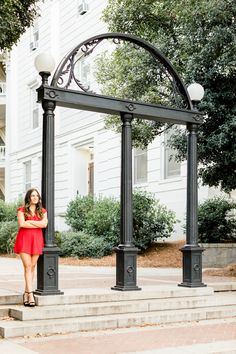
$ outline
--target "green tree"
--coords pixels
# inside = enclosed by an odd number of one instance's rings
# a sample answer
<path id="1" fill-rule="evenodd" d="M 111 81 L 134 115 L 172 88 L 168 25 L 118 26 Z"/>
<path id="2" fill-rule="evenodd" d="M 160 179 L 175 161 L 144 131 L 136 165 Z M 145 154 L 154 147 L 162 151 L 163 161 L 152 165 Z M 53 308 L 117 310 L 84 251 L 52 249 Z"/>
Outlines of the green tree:
<path id="1" fill-rule="evenodd" d="M 109 0 L 103 18 L 108 25 L 109 30 L 134 34 L 147 40 L 160 49 L 173 64 L 186 84 L 196 81 L 202 84 L 205 89 L 205 96 L 199 107 L 200 110 L 207 113 L 202 124 L 199 129 L 198 142 L 198 155 L 201 166 L 199 173 L 204 183 L 213 186 L 219 186 L 226 192 L 236 188 L 236 54 L 236 0 L 145 0 L 141 1 L 133 0 Z M 103 62 L 103 71 L 99 73 L 98 79 L 102 84 L 105 93 L 114 95 L 125 96 L 128 89 L 131 98 L 140 99 L 145 98 L 151 102 L 160 103 L 158 95 L 155 102 L 155 94 L 148 80 L 143 81 L 144 74 L 139 73 L 137 78 L 137 72 L 130 70 L 131 61 L 133 60 L 135 65 L 139 63 L 138 56 L 133 56 L 132 60 L 124 60 L 123 56 L 126 49 L 121 47 Z M 161 125 L 157 125 L 142 121 L 135 121 L 134 126 L 134 133 L 135 145 L 143 146 L 148 145 L 163 128 Z M 179 130 L 171 138 L 170 145 L 177 149 L 177 159 L 182 160 L 186 158 L 186 144 L 185 133 Z M 141 72 L 149 70 L 149 76 L 155 75 L 155 71 L 151 71 L 148 63 L 143 62 L 139 68 Z M 120 124 L 117 119 L 109 118 L 108 126 L 117 129 Z"/>
<path id="2" fill-rule="evenodd" d="M 14 44 L 16 44 L 21 35 L 25 32 L 26 28 L 31 26 L 37 14 L 37 9 L 36 4 L 39 0 L 1 0 L 0 11 L 0 50 L 11 49 Z"/>

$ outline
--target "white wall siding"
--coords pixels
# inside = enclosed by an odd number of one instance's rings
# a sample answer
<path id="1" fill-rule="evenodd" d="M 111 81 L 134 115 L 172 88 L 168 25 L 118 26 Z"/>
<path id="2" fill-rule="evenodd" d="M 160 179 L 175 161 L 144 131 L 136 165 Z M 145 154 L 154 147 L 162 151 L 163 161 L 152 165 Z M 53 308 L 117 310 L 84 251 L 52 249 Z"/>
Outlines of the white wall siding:
<path id="1" fill-rule="evenodd" d="M 89 5 L 89 11 L 81 16 L 78 12 L 79 0 L 46 0 L 40 4 L 41 10 L 41 15 L 38 19 L 39 27 L 39 46 L 35 51 L 30 51 L 30 43 L 32 39 L 32 29 L 27 30 L 17 45 L 11 53 L 11 60 L 7 67 L 7 84 L 6 143 L 7 147 L 6 182 L 6 200 L 16 200 L 20 194 L 24 193 L 24 162 L 31 160 L 31 184 L 41 190 L 41 184 L 42 126 L 42 109 L 40 107 L 39 128 L 32 130 L 32 89 L 40 85 L 40 78 L 34 66 L 35 57 L 41 52 L 51 52 L 58 65 L 64 55 L 83 41 L 93 36 L 107 32 L 106 26 L 100 19 L 107 2 L 106 0 L 85 0 Z M 89 169 L 93 151 L 94 174 L 94 194 L 120 198 L 121 135 L 105 129 L 104 124 L 105 115 L 72 109 L 57 107 L 55 111 L 55 226 L 57 230 L 68 229 L 63 218 L 69 201 L 76 197 L 77 192 L 81 195 L 87 194 L 89 190 Z M 164 153 L 163 138 L 159 136 L 148 146 L 147 157 L 148 161 L 147 166 L 148 171 L 146 183 L 133 185 L 134 187 L 152 192 L 168 208 L 175 211 L 178 219 L 182 221 L 176 227 L 175 238 L 184 238 L 182 227 L 185 218 L 186 202 L 186 162 L 182 163 L 180 176 L 166 179 L 164 177 Z M 199 201 L 203 200 L 208 197 L 208 187 L 199 186 Z M 96 48 L 96 53 L 104 49 L 104 43 Z M 91 85 L 91 89 L 97 88 L 96 86 Z M 214 194 L 210 190 L 210 195 Z"/>
<path id="2" fill-rule="evenodd" d="M 161 180 L 161 152 L 160 137 L 157 137 L 148 148 L 148 185 L 149 191 L 154 191 L 156 190 L 157 182 Z"/>
<path id="3" fill-rule="evenodd" d="M 113 196 L 118 197 L 120 192 L 120 177 L 121 155 L 121 149 L 120 145 L 121 141 L 120 134 L 116 134 L 111 131 L 104 129 L 98 133 L 97 139 L 98 139 L 97 157 L 96 162 L 96 168 L 97 174 L 96 176 L 97 180 L 97 184 L 96 193 L 101 194 L 107 196 Z"/>
<path id="4" fill-rule="evenodd" d="M 60 26 L 61 31 L 60 33 L 61 55 L 63 56 L 72 49 L 83 41 L 95 35 L 106 32 L 106 27 L 104 23 L 100 21 L 102 11 L 106 6 L 107 1 L 101 1 L 85 0 L 89 5 L 89 11 L 85 14 L 81 16 L 78 12 L 78 1 L 70 1 L 66 1 L 60 2 L 60 15 L 61 13 Z"/>

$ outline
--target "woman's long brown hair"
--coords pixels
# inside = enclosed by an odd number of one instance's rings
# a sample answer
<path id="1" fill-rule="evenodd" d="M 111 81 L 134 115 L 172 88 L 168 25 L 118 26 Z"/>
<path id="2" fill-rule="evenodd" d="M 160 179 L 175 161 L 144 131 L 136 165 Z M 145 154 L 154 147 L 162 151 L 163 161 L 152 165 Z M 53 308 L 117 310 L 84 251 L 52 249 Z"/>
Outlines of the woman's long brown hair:
<path id="1" fill-rule="evenodd" d="M 36 205 L 36 209 L 35 211 L 38 216 L 39 216 L 41 220 L 43 216 L 42 205 L 41 197 L 37 189 L 33 188 L 27 191 L 25 196 L 24 211 L 24 216 L 25 218 L 30 215 L 31 215 L 30 206 L 31 198 L 30 198 L 32 193 L 35 191 L 38 195 L 39 199 L 37 204 Z"/>

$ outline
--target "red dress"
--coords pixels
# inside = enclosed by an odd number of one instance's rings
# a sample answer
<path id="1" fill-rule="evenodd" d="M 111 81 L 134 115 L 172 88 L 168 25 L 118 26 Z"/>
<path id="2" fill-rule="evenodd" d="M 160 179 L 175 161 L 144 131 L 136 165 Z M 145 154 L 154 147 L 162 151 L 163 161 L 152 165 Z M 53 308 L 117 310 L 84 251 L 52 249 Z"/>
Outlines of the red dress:
<path id="1" fill-rule="evenodd" d="M 21 227 L 18 232 L 15 243 L 14 248 L 14 252 L 18 254 L 21 253 L 26 253 L 32 255 L 39 255 L 43 253 L 44 241 L 42 230 L 42 228 L 23 228 Z M 25 220 L 31 220 L 38 221 L 42 220 L 36 215 L 32 216 L 28 215 Z M 24 207 L 21 207 L 16 210 L 24 212 Z M 42 212 L 45 213 L 46 209 L 42 208 Z"/>

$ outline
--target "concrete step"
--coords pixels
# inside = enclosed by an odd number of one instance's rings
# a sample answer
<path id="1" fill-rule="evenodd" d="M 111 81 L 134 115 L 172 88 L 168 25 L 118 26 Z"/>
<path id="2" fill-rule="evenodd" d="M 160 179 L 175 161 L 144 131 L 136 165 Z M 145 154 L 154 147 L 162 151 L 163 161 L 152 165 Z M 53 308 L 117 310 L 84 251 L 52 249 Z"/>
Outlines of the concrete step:
<path id="1" fill-rule="evenodd" d="M 223 292 L 232 291 L 236 291 L 236 282 L 213 282 L 215 283 L 211 283 L 210 287 L 213 287 L 214 291 L 217 292 Z"/>
<path id="2" fill-rule="evenodd" d="M 0 306 L 3 305 L 20 304 L 22 304 L 22 294 L 20 294 L 16 292 L 10 291 L 11 290 L 0 289 Z"/>
<path id="3" fill-rule="evenodd" d="M 0 335 L 5 338 L 21 336 L 27 336 L 39 334 L 49 334 L 64 333 L 82 331 L 88 331 L 119 328 L 130 327 L 144 325 L 157 325 L 169 323 L 186 322 L 214 319 L 231 318 L 236 316 L 236 305 L 229 305 L 227 306 L 208 307 L 196 309 L 185 309 L 145 312 L 130 314 L 132 313 L 106 315 L 96 316 L 78 317 L 59 319 L 36 320 L 22 321 L 12 320 L 14 321 L 0 321 Z"/>
<path id="4" fill-rule="evenodd" d="M 214 289 L 211 287 L 189 288 L 185 288 L 176 286 L 166 286 L 162 288 L 154 286 L 148 286 L 139 291 L 116 291 L 108 289 L 93 288 L 79 289 L 67 289 L 64 295 L 42 296 L 36 296 L 36 304 L 39 306 L 44 306 L 69 304 L 90 303 L 110 302 L 119 301 L 131 301 L 147 299 L 180 298 L 184 297 L 203 296 L 212 296 L 214 293 Z"/>
<path id="5" fill-rule="evenodd" d="M 9 316 L 10 312 L 9 306 L 7 305 L 3 305 L 5 306 L 0 306 L 0 319 L 4 317 L 5 317 Z"/>
<path id="6" fill-rule="evenodd" d="M 96 316 L 121 313 L 132 313 L 156 311 L 161 309 L 164 310 L 187 308 L 203 307 L 208 303 L 206 297 L 199 298 L 197 297 L 190 297 L 192 298 L 174 299 L 155 299 L 135 301 L 106 302 L 83 304 L 78 304 L 54 306 L 40 306 L 33 309 L 21 306 L 10 308 L 9 315 L 14 318 L 23 321 L 28 320 L 32 320 L 56 318 L 61 318 L 89 316 Z"/>
<path id="7" fill-rule="evenodd" d="M 228 294 L 227 296 L 210 296 L 192 297 L 160 299 L 145 299 L 137 301 L 101 302 L 97 303 L 62 305 L 58 306 L 39 306 L 33 309 L 21 306 L 10 307 L 9 311 L 9 315 L 14 318 L 23 321 L 33 320 L 67 318 L 90 316 L 96 316 L 113 314 L 124 313 L 131 313 L 147 312 L 163 310 L 188 309 L 193 308 L 200 308 L 213 306 L 236 305 L 236 297 Z"/>

